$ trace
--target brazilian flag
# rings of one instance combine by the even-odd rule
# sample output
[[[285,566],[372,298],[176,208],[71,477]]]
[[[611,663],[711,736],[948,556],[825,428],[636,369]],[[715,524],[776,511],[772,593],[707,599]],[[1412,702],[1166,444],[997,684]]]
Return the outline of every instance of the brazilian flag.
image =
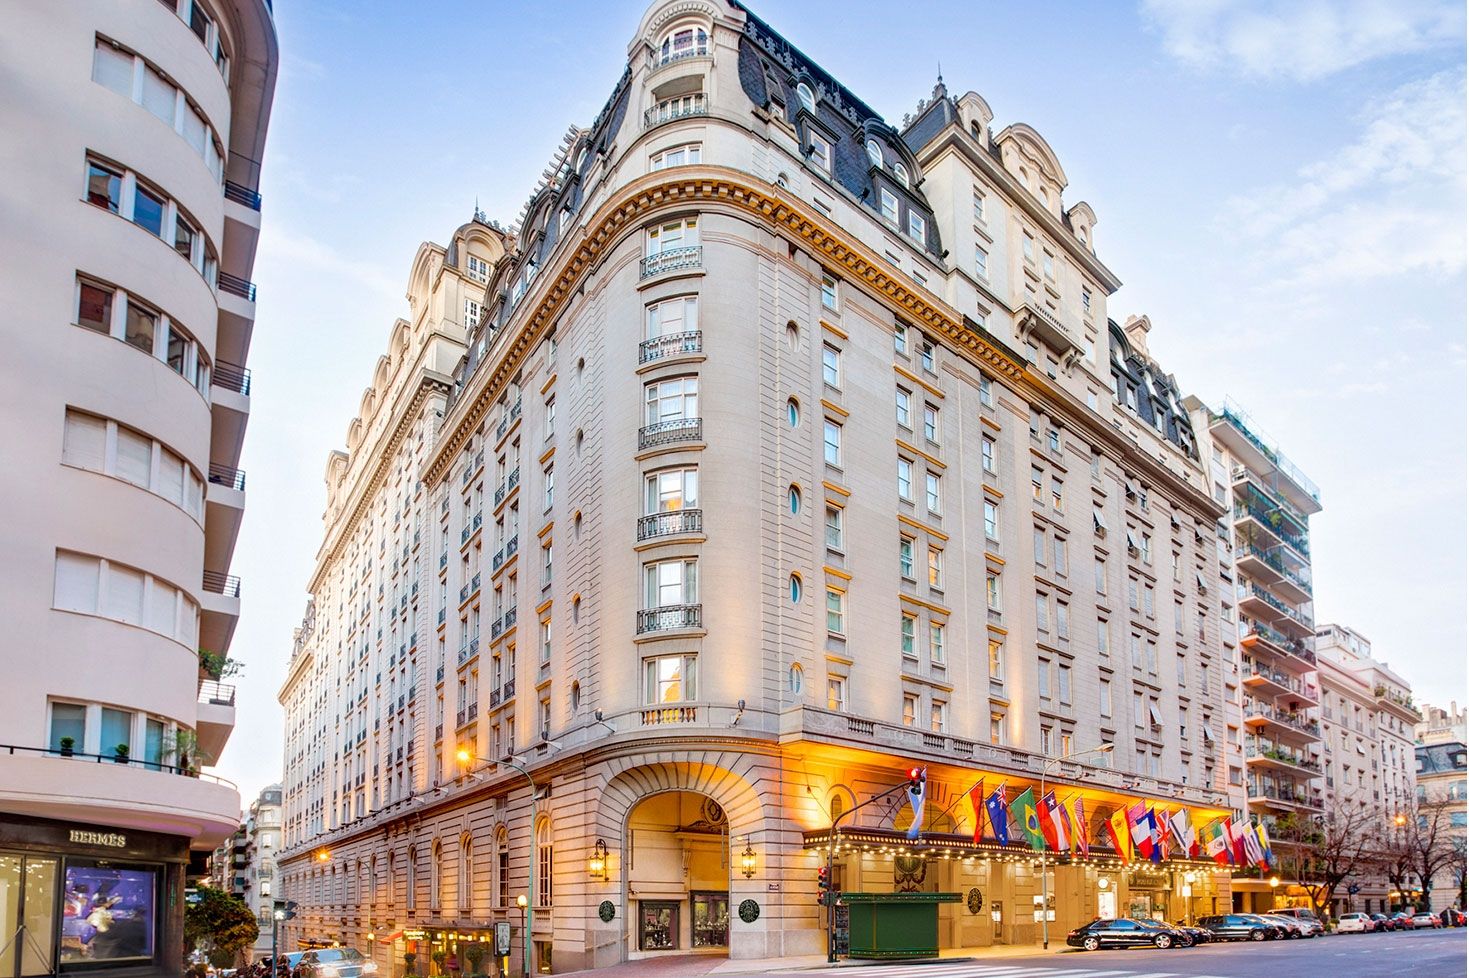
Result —
[[[1041,830],[1033,789],[1028,788],[1010,803],[1010,811],[1016,823],[1020,826],[1022,834],[1034,850],[1041,851],[1046,848],[1045,838]]]

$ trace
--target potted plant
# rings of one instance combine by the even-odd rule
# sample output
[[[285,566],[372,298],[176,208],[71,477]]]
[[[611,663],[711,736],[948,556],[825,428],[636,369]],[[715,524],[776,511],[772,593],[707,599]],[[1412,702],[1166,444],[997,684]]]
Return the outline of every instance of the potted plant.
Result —
[[[129,761],[130,748],[128,744],[124,743],[118,743],[114,749],[114,757],[115,763],[122,764],[127,764]]]
[[[469,945],[465,950],[465,956],[470,966],[471,978],[482,978],[483,973],[480,966],[486,955],[486,947],[481,943],[477,942]]]
[[[66,757],[73,757],[75,741],[73,737],[68,736],[64,736],[59,739],[59,751],[61,756]]]
[[[415,968],[417,956],[415,952],[409,951],[404,954],[405,973],[411,975],[416,973]]]
[[[444,967],[447,956],[447,952],[443,950],[437,950],[432,952],[431,956],[432,960],[437,967],[438,974],[444,974]]]

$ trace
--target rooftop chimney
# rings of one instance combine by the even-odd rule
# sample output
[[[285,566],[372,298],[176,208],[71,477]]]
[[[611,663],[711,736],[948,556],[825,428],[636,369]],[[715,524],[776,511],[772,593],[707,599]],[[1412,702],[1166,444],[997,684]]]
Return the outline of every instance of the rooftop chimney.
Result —
[[[1135,316],[1129,316],[1124,326],[1124,333],[1137,352],[1146,358],[1151,358],[1147,345],[1147,335],[1151,328],[1150,320],[1145,316]]]

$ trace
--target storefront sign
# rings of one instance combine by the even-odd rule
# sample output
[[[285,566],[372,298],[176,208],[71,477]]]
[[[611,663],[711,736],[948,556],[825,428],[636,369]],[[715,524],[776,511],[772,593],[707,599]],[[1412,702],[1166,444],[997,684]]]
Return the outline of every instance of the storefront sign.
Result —
[[[609,900],[604,900],[599,904],[598,915],[600,920],[604,922],[609,922],[613,920],[615,916],[616,910],[614,903]]]
[[[511,928],[509,922],[502,921],[495,924],[497,956],[504,957],[510,953],[511,945]]]
[[[750,899],[746,899],[740,903],[738,910],[738,914],[741,920],[746,923],[753,923],[759,918],[760,912],[760,907],[757,901]]]
[[[126,836],[119,833],[108,833],[74,829],[69,831],[68,840],[73,843],[116,848],[125,848],[127,844]]]
[[[402,933],[403,939],[413,941],[421,941],[425,939],[427,935],[425,930],[419,929],[405,929]]]

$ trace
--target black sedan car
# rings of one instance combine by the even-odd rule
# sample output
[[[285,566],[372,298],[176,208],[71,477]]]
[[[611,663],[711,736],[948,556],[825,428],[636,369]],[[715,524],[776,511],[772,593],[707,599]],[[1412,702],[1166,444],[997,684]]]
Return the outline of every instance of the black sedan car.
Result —
[[[1212,933],[1214,939],[1222,941],[1238,940],[1262,941],[1281,938],[1284,929],[1271,924],[1254,915],[1242,914],[1227,914],[1200,918],[1198,924]]]
[[[1187,946],[1191,943],[1186,934],[1177,929],[1155,921],[1124,918],[1110,920],[1100,919],[1070,932],[1065,940],[1069,946],[1092,950],[1141,946],[1149,945],[1160,948]]]

